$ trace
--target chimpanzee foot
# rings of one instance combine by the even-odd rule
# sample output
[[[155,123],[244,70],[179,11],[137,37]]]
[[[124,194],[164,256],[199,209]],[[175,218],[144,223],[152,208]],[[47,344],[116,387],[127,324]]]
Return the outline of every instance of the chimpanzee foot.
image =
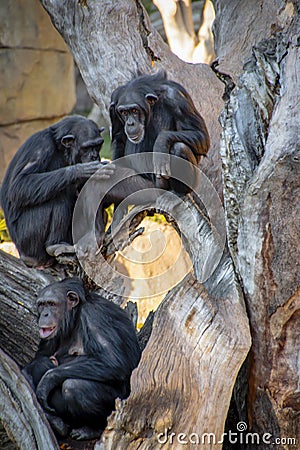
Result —
[[[67,243],[60,243],[58,244],[54,244],[46,247],[46,250],[49,255],[54,257],[59,265],[64,267],[69,266],[73,267],[78,265],[74,246]]]
[[[46,414],[46,416],[52,428],[56,434],[62,437],[66,437],[68,433],[69,429],[68,424],[67,426],[61,418],[50,414]]]
[[[99,438],[103,431],[103,428],[95,429],[91,428],[87,426],[84,426],[79,428],[73,429],[70,433],[71,438],[78,440],[87,440],[97,438]]]
[[[70,244],[66,243],[58,243],[60,244],[55,244],[47,246],[46,249],[47,253],[51,256],[53,256],[56,258],[64,254],[74,254],[75,252],[74,246]]]

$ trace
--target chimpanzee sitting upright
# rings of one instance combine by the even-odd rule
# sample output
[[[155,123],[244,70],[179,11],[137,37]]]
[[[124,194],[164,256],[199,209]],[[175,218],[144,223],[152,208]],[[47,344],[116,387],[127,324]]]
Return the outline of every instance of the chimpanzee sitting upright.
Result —
[[[116,397],[123,399],[130,394],[130,375],[139,362],[141,354],[133,325],[126,313],[118,306],[94,293],[86,294],[81,279],[71,278],[50,285],[41,291],[37,301],[41,342],[34,360],[22,371],[36,392],[38,398],[54,430],[63,437],[71,426],[71,437],[78,439],[88,439],[99,436],[106,425],[106,418],[113,411]]]
[[[182,85],[168,79],[164,70],[152,75],[145,75],[137,77],[115,90],[112,95],[110,109],[110,115],[112,126],[112,143],[114,155],[113,159],[144,152],[153,152],[153,164],[152,169],[155,185],[164,189],[171,189],[178,193],[185,193],[190,192],[197,182],[197,171],[193,168],[198,166],[201,156],[207,154],[210,143],[209,137],[204,120],[196,109],[190,96]],[[174,155],[189,162],[186,177],[187,185],[178,181],[177,177],[183,170],[179,159],[165,158],[160,155]],[[132,167],[138,172],[140,167]]]
[[[78,192],[86,180],[101,167],[99,152],[102,145],[103,139],[100,134],[103,129],[99,129],[95,123],[81,116],[70,116],[47,128],[32,135],[19,149],[12,160],[9,166],[1,188],[1,202],[9,232],[24,262],[30,266],[41,266],[51,264],[52,260],[45,250],[48,246],[63,242],[72,244],[71,228],[73,211]],[[98,178],[103,180],[110,177],[114,167],[106,164],[99,172]]]
[[[172,190],[178,194],[185,195],[197,186],[199,179],[198,165],[202,156],[207,154],[210,143],[209,137],[204,120],[196,109],[190,96],[183,86],[166,78],[166,73],[161,71],[154,75],[145,75],[134,78],[126,84],[117,88],[111,95],[110,115],[112,128],[112,139],[113,159],[117,160],[122,157],[132,155],[131,161],[116,161],[116,174],[121,183],[112,185],[109,180],[104,182],[95,190],[93,184],[87,194],[90,202],[84,201],[85,205],[97,204],[103,193],[110,192],[105,197],[100,206],[97,218],[101,221],[104,209],[110,201],[117,205],[127,198],[135,204],[142,204],[155,201],[161,193],[158,188],[168,190]],[[98,226],[103,235],[105,227],[105,220]],[[93,217],[93,213],[86,211],[85,216]],[[141,154],[145,157],[140,158]]]

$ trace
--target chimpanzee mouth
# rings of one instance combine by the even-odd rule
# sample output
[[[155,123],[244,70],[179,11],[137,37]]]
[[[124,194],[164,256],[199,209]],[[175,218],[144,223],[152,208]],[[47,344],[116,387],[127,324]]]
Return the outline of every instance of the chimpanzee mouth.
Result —
[[[41,339],[45,339],[52,335],[56,328],[56,326],[52,327],[44,327],[39,329],[39,332]]]
[[[127,133],[127,136],[128,140],[134,144],[138,144],[143,140],[144,136],[144,132],[140,133],[136,135],[128,135]]]

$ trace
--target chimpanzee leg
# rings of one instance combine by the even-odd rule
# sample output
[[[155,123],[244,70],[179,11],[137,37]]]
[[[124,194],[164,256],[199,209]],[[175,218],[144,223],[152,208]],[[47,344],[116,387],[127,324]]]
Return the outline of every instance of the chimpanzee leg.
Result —
[[[132,168],[117,167],[115,172],[108,181],[104,180],[91,180],[85,188],[86,189],[84,201],[82,203],[83,207],[83,211],[78,214],[78,221],[80,221],[81,231],[81,236],[88,236],[91,230],[91,224],[95,223],[95,231],[98,238],[98,246],[101,242],[104,234],[106,223],[106,218],[104,209],[112,203],[114,203],[115,207],[128,198],[127,205],[132,204],[139,205],[157,201],[156,200],[160,193],[154,190],[148,190],[155,187],[152,180],[137,174]]]
[[[172,147],[170,153],[171,154],[183,159],[190,164],[182,163],[179,159],[171,158],[171,171],[172,177],[169,181],[169,185],[172,190],[180,194],[186,194],[192,191],[193,188],[196,188],[199,182],[199,177],[198,162],[194,154],[191,149],[182,143],[175,143]]]
[[[55,390],[49,399],[49,405],[54,408],[57,414],[64,422],[69,424],[74,431],[70,434],[77,439],[89,439],[94,437],[98,437],[106,425],[106,420],[108,416],[114,408],[115,402],[115,398],[122,395],[122,389],[121,391],[103,383],[86,380],[76,379],[66,379],[62,385],[61,390]],[[50,416],[50,423],[52,421]]]
[[[51,265],[55,260],[50,258],[46,251],[47,246],[63,242],[67,242],[72,243],[71,225],[73,202],[58,198],[51,203],[47,204],[38,205],[23,212],[16,226],[16,236],[14,240],[17,244],[20,255],[25,264],[31,267],[41,267]],[[37,222],[39,225],[39,229],[37,233],[36,226]]]

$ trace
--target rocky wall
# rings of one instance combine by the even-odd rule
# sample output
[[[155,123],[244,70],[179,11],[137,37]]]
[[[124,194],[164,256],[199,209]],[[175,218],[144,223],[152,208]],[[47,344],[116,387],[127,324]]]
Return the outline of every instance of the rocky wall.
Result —
[[[18,148],[32,133],[46,127],[72,111],[75,103],[75,89],[73,60],[64,41],[53,26],[48,15],[44,10],[38,0],[12,0],[0,3],[0,141],[0,183],[3,178],[7,165]]]

